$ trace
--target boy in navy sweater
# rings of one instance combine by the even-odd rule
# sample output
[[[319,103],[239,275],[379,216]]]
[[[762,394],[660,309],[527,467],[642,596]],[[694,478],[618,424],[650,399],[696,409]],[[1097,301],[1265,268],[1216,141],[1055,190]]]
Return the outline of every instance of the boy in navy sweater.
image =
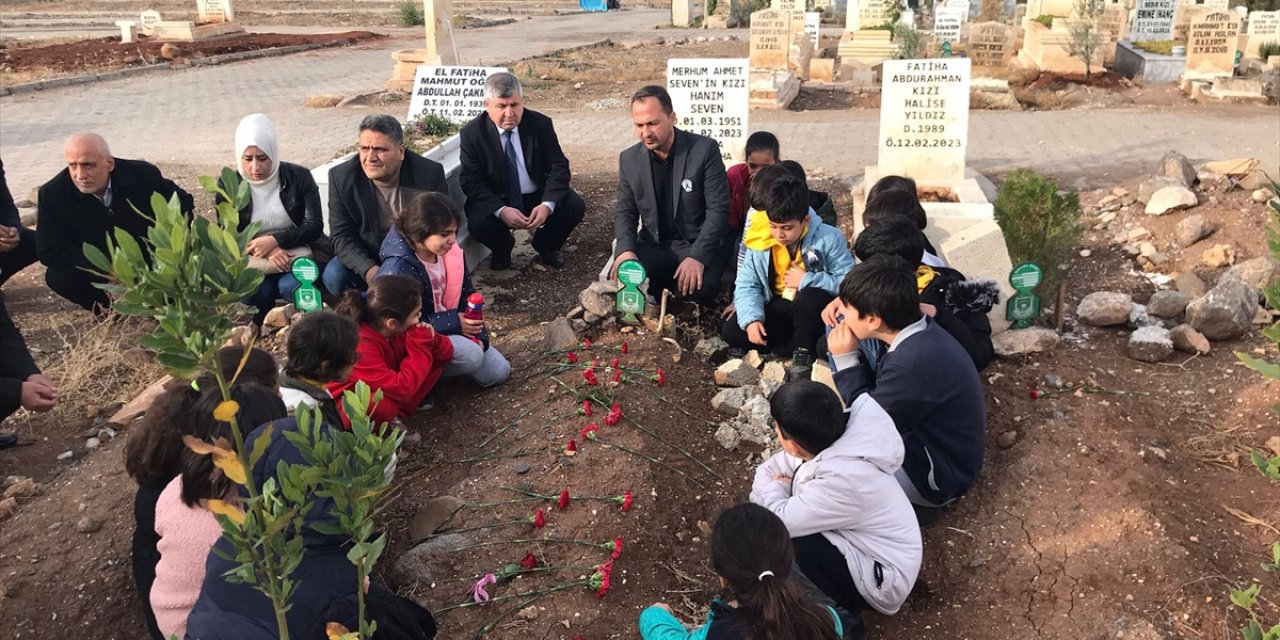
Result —
[[[985,430],[985,403],[980,380],[971,358],[953,337],[921,311],[914,266],[894,256],[877,256],[853,267],[840,286],[841,321],[829,334],[828,345],[836,366],[835,382],[847,406],[864,393],[869,393],[893,419],[906,447],[904,463],[895,475],[915,507],[922,524],[937,516],[940,508],[955,500],[972,486],[983,463]],[[873,371],[858,355],[858,341],[877,338],[890,346]]]

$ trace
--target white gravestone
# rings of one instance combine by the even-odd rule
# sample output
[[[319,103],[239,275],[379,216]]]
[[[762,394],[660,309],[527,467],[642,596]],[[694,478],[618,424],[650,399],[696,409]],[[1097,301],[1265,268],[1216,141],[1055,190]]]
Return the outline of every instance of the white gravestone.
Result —
[[[484,111],[484,86],[488,76],[494,73],[508,71],[503,67],[474,67],[419,65],[411,92],[408,121],[429,114],[435,114],[457,124],[464,124]]]
[[[970,60],[966,58],[920,60],[889,60],[884,63],[878,153],[878,175],[900,175],[914,178],[922,185],[948,185],[960,183],[964,178],[968,127],[971,72]]]
[[[1253,57],[1258,57],[1260,45],[1267,42],[1280,42],[1280,11],[1254,11],[1249,14],[1246,32],[1247,38],[1246,54]]]
[[[969,0],[944,0],[943,7],[947,9],[959,10],[962,14],[961,21],[966,23],[969,19],[971,6]]]
[[[934,24],[933,35],[939,51],[940,51],[944,42],[949,42],[953,49],[959,44],[964,17],[962,12],[956,9],[946,8],[936,11]]]
[[[804,22],[805,32],[809,35],[815,50],[819,48],[820,32],[820,25],[821,13],[817,12],[806,12]]]
[[[150,36],[155,32],[155,25],[162,20],[162,16],[158,11],[152,10],[147,10],[140,13],[140,29],[143,34]]]
[[[1129,30],[1130,41],[1136,42],[1167,40],[1172,38],[1174,20],[1177,5],[1176,0],[1138,0],[1134,18]]]
[[[198,18],[198,23],[215,23],[234,22],[234,13],[231,0],[197,0]]]
[[[671,96],[679,128],[715,139],[720,146],[722,158],[727,165],[741,158],[748,133],[748,123],[750,107],[750,94],[749,85],[750,65],[747,59],[720,59],[697,58],[693,59],[668,59],[667,88]]]

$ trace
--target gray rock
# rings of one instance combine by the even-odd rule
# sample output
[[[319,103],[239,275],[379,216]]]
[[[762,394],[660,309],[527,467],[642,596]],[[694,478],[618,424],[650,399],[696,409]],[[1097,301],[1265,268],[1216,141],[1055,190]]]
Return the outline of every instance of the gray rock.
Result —
[[[728,345],[724,340],[717,336],[711,336],[698,341],[694,348],[694,353],[700,357],[709,359],[713,357],[719,352],[728,349]]]
[[[761,381],[766,380],[776,382],[780,385],[786,382],[787,370],[785,366],[779,361],[772,361],[765,365],[761,374]]]
[[[1130,329],[1137,329],[1142,327],[1162,324],[1160,320],[1152,317],[1148,314],[1146,306],[1134,303],[1132,306],[1131,312],[1126,324]]]
[[[715,383],[719,386],[739,387],[756,384],[761,373],[741,359],[731,359],[720,366],[714,373]]]
[[[588,312],[585,312],[582,320],[589,325],[600,323],[604,318],[604,316],[602,316]]]
[[[761,396],[756,396],[747,400],[740,411],[737,422],[737,428],[742,433],[743,437],[759,444],[767,444],[772,441],[774,433],[769,401]]]
[[[1188,247],[1213,233],[1214,228],[1202,214],[1192,214],[1180,221],[1175,228],[1175,238],[1180,247]]]
[[[1161,159],[1158,168],[1157,175],[1178,179],[1187,187],[1193,186],[1197,180],[1197,173],[1191,162],[1183,155],[1175,151],[1168,151]]]
[[[730,450],[736,449],[739,445],[742,438],[741,434],[728,423],[724,423],[718,428],[714,434],[715,440],[724,448]]]
[[[68,450],[58,455],[57,458],[58,461],[67,461],[72,459],[74,455],[74,451]]]
[[[1216,244],[1202,252],[1202,264],[1207,267],[1213,269],[1229,266],[1234,264],[1236,259],[1236,252],[1234,247],[1229,244]]]
[[[608,285],[597,280],[580,293],[579,302],[584,309],[586,316],[596,315],[602,318],[611,314],[615,307],[613,293],[600,293],[601,284]]]
[[[102,521],[92,516],[85,515],[76,523],[76,530],[81,533],[94,533],[98,531],[102,528]]]
[[[1187,294],[1192,300],[1206,294],[1207,288],[1204,282],[1194,273],[1190,271],[1185,271],[1177,275],[1174,280],[1176,288],[1179,292]]]
[[[571,320],[571,324],[572,328],[575,333],[585,332],[590,326],[584,319],[580,318],[576,318]]]
[[[529,463],[522,462],[515,465],[513,472],[518,475],[522,475],[526,474],[530,472],[532,467]]]
[[[572,323],[568,318],[560,317],[548,323],[544,330],[544,350],[549,351],[562,351],[574,348],[577,344],[577,337]]]
[[[746,402],[749,396],[746,387],[724,388],[714,396],[711,402],[713,409],[719,412],[731,415],[738,415],[742,407]]]
[[[1128,343],[1128,354],[1134,359],[1145,362],[1159,362],[1171,355],[1174,349],[1170,334],[1168,330],[1158,326],[1146,326],[1138,329],[1131,334]]]
[[[1218,282],[1222,283],[1225,279],[1234,277],[1241,280],[1256,290],[1263,290],[1280,272],[1280,262],[1269,256],[1261,256],[1240,262],[1231,267],[1219,278]]]
[[[1237,278],[1227,278],[1203,296],[1194,300],[1186,307],[1186,322],[1210,340],[1228,340],[1240,337],[1248,331],[1258,305],[1258,294],[1252,287]]]
[[[1191,296],[1182,292],[1173,290],[1162,290],[1154,293],[1146,306],[1146,313],[1157,318],[1170,319],[1176,318],[1184,312],[1187,305],[1191,301]]]
[[[1124,324],[1128,321],[1133,304],[1130,294],[1115,292],[1103,291],[1089,294],[1079,303],[1076,312],[1080,321],[1086,324],[1100,327]]]
[[[440,496],[430,500],[417,511],[408,524],[408,531],[410,540],[421,540],[430,536],[447,524],[456,512],[465,506],[463,500],[450,496]]]
[[[1267,189],[1257,189],[1252,192],[1251,197],[1252,200],[1257,203],[1266,203],[1271,197],[1271,192]]]
[[[753,368],[759,369],[763,365],[764,361],[758,350],[753,349],[749,351],[744,355],[743,360],[745,363]]]
[[[1196,354],[1208,354],[1211,349],[1211,344],[1207,338],[1188,324],[1183,323],[1170,330],[1170,337],[1175,349],[1180,352]]]
[[[1186,188],[1186,186],[1180,179],[1163,176],[1156,176],[1145,181],[1140,187],[1137,196],[1137,201],[1146,204],[1154,193],[1166,187],[1177,187]]]
[[[1174,210],[1190,208],[1195,206],[1199,203],[1196,194],[1188,188],[1181,186],[1167,186],[1153,193],[1147,203],[1144,210],[1147,215],[1162,215]]]
[[[1015,430],[1010,430],[998,434],[996,440],[997,444],[1000,449],[1009,449],[1019,440],[1019,432]]]
[[[771,398],[774,393],[782,386],[782,383],[772,380],[762,378],[759,383],[759,388],[764,398]]]
[[[470,544],[470,539],[463,534],[447,534],[433,538],[406,551],[394,565],[393,571],[400,582],[411,584],[416,583],[424,587],[430,586],[435,580],[431,567],[432,564],[451,554],[456,548]]]
[[[997,356],[1004,357],[1012,357],[1039,352],[1046,352],[1055,348],[1060,342],[1060,337],[1055,331],[1044,328],[1030,328],[1024,329],[1008,330],[992,337],[993,348]]]

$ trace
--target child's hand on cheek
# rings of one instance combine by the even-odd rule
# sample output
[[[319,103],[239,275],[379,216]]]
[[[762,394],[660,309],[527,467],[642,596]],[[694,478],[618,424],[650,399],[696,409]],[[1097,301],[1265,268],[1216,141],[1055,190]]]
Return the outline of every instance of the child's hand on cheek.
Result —
[[[857,350],[858,338],[849,324],[846,317],[846,322],[842,322],[832,329],[828,337],[828,349],[832,355],[843,355]]]

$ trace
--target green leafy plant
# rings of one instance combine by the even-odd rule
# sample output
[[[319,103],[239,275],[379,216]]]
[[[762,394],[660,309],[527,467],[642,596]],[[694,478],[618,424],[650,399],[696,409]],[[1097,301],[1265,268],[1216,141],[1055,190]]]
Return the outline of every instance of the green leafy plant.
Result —
[[[1106,0],[1074,0],[1074,17],[1067,22],[1070,36],[1067,49],[1070,55],[1084,62],[1086,69],[1085,78],[1088,79],[1091,75],[1093,61],[1099,49],[1106,40],[1107,32],[1099,25],[1099,20],[1105,8]]]
[[[1009,174],[1000,189],[994,208],[995,218],[1002,230],[1011,259],[1014,264],[1030,260],[1041,265],[1044,271],[1044,279],[1039,286],[1040,292],[1055,291],[1061,276],[1058,265],[1064,262],[1069,254],[1079,241],[1082,233],[1078,220],[1081,211],[1078,194],[1073,191],[1061,191],[1054,181],[1030,169],[1018,169]]]
[[[1162,55],[1172,55],[1172,49],[1175,44],[1174,40],[1159,40],[1157,41],[1149,41],[1135,42],[1131,43],[1134,47],[1153,54]]]
[[[890,0],[885,12],[886,18],[886,23],[889,25],[896,25],[900,20],[904,11],[904,3],[900,0]]]
[[[768,8],[768,0],[730,0],[730,10],[727,22],[730,28],[736,28],[749,27],[751,14],[762,9]]]
[[[718,6],[718,0],[706,0],[705,5],[705,16],[710,16],[714,15],[716,10]]]
[[[403,0],[397,7],[399,21],[402,26],[422,26],[426,23],[421,2],[413,0]]]
[[[459,130],[458,125],[440,115],[433,113],[428,113],[415,118],[404,126],[405,136],[425,136],[441,138],[451,136]]]
[[[1054,15],[1039,15],[1032,20],[1039,23],[1048,28],[1052,27],[1055,17]]]
[[[1267,229],[1267,248],[1272,258],[1280,260],[1280,183],[1272,180],[1269,185],[1272,195],[1267,204],[1271,223]],[[1237,358],[1247,366],[1271,380],[1280,380],[1280,362],[1270,362],[1243,352],[1236,352]],[[1273,309],[1280,309],[1280,278],[1275,278],[1262,291],[1268,305]],[[1280,345],[1280,320],[1261,331],[1263,336]],[[1276,467],[1280,465],[1280,460],[1273,458],[1267,468],[1259,467],[1266,474],[1273,479],[1280,479],[1268,473],[1268,468],[1274,473],[1280,474]],[[1280,404],[1272,406],[1272,412],[1280,416]],[[1255,454],[1255,465],[1261,455]]]
[[[1271,56],[1275,56],[1280,55],[1280,42],[1274,41],[1263,42],[1259,47],[1259,58],[1265,61]]]
[[[924,42],[919,32],[909,25],[896,22],[892,26],[892,37],[896,47],[894,58],[899,59],[918,59],[924,47]]]

